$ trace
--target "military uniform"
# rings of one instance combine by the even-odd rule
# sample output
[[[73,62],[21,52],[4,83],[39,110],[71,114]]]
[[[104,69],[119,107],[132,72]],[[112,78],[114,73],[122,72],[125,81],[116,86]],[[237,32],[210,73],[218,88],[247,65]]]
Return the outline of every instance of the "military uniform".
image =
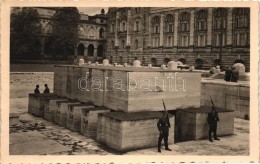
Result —
[[[162,139],[164,139],[165,147],[165,149],[170,151],[172,150],[168,148],[168,144],[169,128],[171,127],[168,116],[164,114],[165,115],[161,118],[159,120],[157,124],[158,129],[160,133],[158,140],[158,152],[161,152],[161,143]]]
[[[207,120],[209,125],[209,142],[210,140],[212,143],[212,138],[211,135],[213,131],[213,135],[215,140],[219,140],[217,137],[217,123],[219,120],[218,114],[217,111],[213,110],[209,113],[208,112],[208,116]]]

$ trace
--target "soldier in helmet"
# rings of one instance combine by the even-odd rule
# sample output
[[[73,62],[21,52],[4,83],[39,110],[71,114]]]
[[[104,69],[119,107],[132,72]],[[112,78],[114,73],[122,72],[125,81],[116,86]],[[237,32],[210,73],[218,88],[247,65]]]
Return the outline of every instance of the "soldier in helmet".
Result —
[[[217,123],[219,120],[218,114],[217,111],[216,112],[214,105],[212,108],[212,111],[208,113],[208,117],[207,119],[209,126],[209,141],[212,142],[213,142],[211,135],[213,131],[214,140],[219,140],[221,139],[217,138]]]
[[[159,135],[158,142],[158,152],[161,152],[161,143],[162,139],[164,139],[165,149],[166,150],[171,151],[171,149],[169,149],[168,144],[169,129],[171,126],[169,121],[168,112],[165,110],[163,113],[162,117],[159,120],[157,124],[158,129],[160,133]]]

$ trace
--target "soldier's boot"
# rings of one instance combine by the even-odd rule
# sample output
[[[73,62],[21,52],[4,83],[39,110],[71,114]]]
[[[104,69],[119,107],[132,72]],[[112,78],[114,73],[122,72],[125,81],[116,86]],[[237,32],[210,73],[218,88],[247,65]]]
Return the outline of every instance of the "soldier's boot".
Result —
[[[159,138],[158,141],[158,152],[161,153],[161,142]]]
[[[165,141],[165,150],[169,151],[173,151],[168,147],[168,141]]]

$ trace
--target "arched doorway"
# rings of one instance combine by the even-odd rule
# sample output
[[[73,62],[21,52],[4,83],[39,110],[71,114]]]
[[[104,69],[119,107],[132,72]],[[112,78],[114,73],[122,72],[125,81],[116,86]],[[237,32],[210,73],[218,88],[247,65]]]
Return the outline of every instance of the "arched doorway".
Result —
[[[215,59],[214,62],[214,63],[217,67],[218,64],[220,66],[222,63],[223,62],[219,59]]]
[[[152,66],[157,66],[157,63],[156,58],[151,58],[151,62]]]
[[[196,59],[195,62],[195,68],[198,69],[202,69],[203,65],[203,60],[201,59]]]
[[[88,56],[93,56],[94,54],[94,46],[95,45],[91,44],[89,45],[88,46]]]
[[[85,47],[84,44],[83,45],[82,43],[78,45],[77,54],[79,56],[84,56]]]
[[[186,64],[186,59],[182,58],[178,59],[178,61],[182,62],[182,64]]]
[[[236,63],[240,63],[244,64],[244,61],[242,59],[238,59],[234,61],[234,65]]]
[[[97,51],[97,56],[99,57],[103,57],[103,54],[104,50],[103,45],[99,45]]]
[[[170,59],[169,58],[165,58],[164,60],[164,64],[167,65],[168,63],[169,61],[170,63]]]

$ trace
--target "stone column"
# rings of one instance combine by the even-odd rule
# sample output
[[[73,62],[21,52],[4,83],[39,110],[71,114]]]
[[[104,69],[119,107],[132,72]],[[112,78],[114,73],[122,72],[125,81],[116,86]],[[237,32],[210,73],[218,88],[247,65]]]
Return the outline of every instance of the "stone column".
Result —
[[[213,16],[212,18],[213,9],[211,8],[208,9],[207,25],[207,46],[211,46],[212,44],[212,28]]]
[[[88,56],[88,47],[86,46],[84,50],[84,56]]]
[[[189,46],[193,46],[194,44],[194,22],[195,24],[194,19],[195,15],[193,14],[195,14],[193,9],[190,13],[190,35]]]
[[[148,14],[148,36],[149,34],[148,39],[148,47],[151,47],[151,18]]]
[[[174,15],[174,44],[173,44],[176,48],[178,45],[178,11],[176,11]]]
[[[126,22],[127,30],[127,35],[126,42],[126,46],[130,46],[131,45],[130,36],[130,29],[131,21],[130,23],[131,16],[131,12],[129,8],[127,15],[127,24]]]
[[[163,13],[160,17],[160,42],[159,46],[162,47],[163,47],[163,41],[164,37],[163,39],[164,32],[163,34],[164,30],[163,32],[164,27],[163,29],[164,25],[164,16]]]
[[[118,34],[117,36],[118,30],[118,24],[119,26],[118,22],[119,16],[119,12],[116,13],[116,18],[115,31],[115,46],[119,46],[118,39]]]
[[[232,44],[232,11],[233,9],[232,8],[228,8],[227,23],[227,46],[231,46]]]
[[[43,36],[40,43],[41,43],[40,51],[40,55],[42,59],[44,59],[45,53],[45,37]]]

